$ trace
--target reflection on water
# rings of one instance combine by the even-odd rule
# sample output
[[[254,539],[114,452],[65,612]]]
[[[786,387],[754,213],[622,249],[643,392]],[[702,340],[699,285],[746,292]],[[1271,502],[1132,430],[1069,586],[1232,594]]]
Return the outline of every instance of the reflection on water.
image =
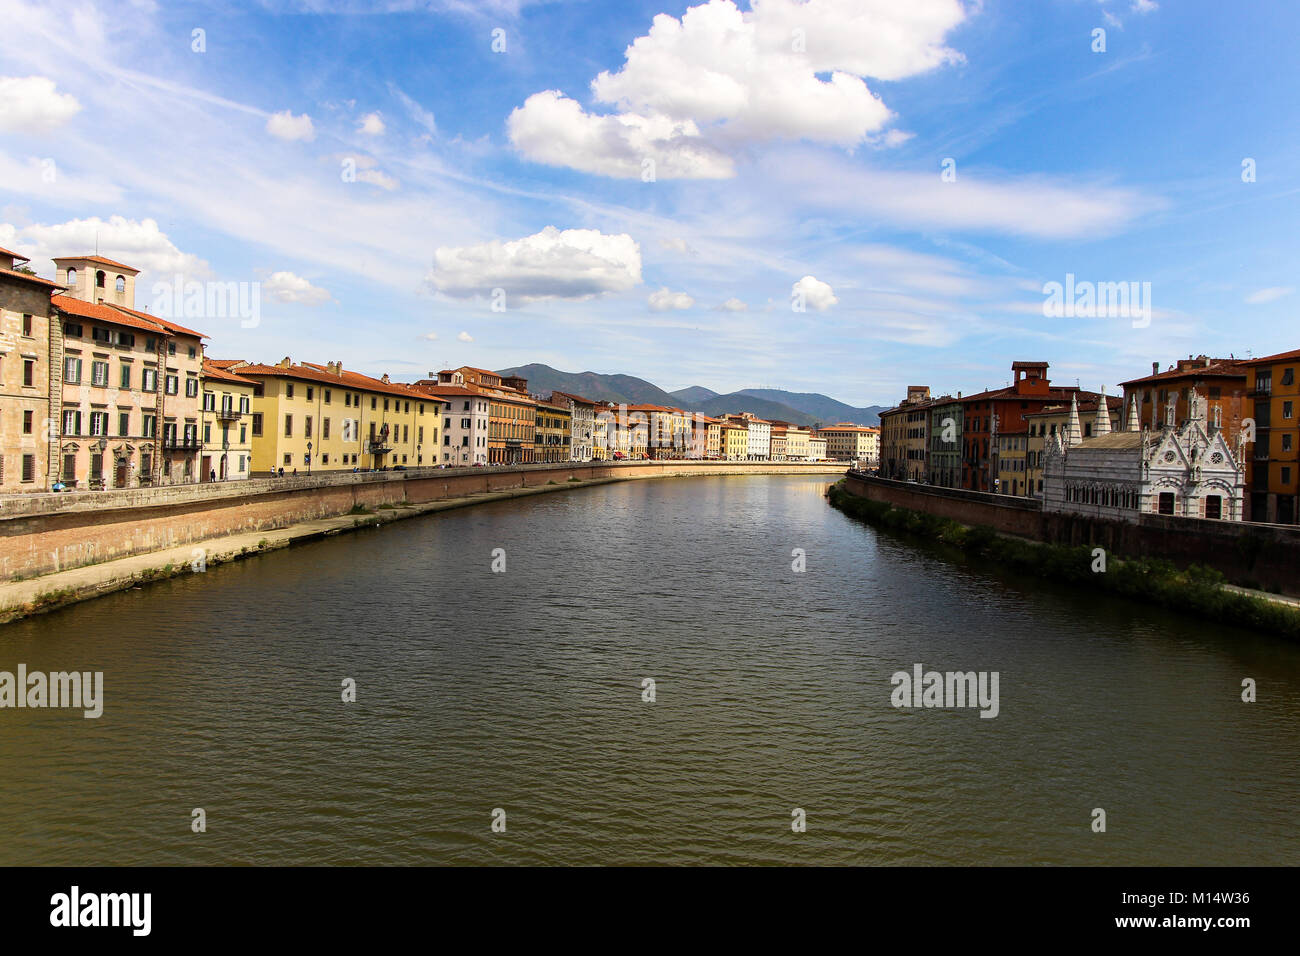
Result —
[[[623,483],[479,506],[276,552],[0,628],[0,669],[103,670],[106,704],[98,721],[68,711],[0,710],[0,863],[367,863],[1296,864],[1300,858],[1292,817],[1300,795],[1300,648],[1097,594],[1068,591],[966,565],[854,522],[824,502],[825,477],[729,477]],[[931,669],[1000,672],[1000,716],[989,721],[973,710],[894,710],[889,676],[918,662]],[[1239,701],[1243,677],[1259,681],[1259,703]],[[1092,808],[1106,808],[1108,833],[1091,833]],[[189,831],[193,808],[206,809],[208,832]],[[507,832],[490,832],[492,809],[507,810]],[[791,832],[792,809],[807,810],[808,832]],[[341,681],[357,680],[357,703],[341,702]],[[506,549],[506,573],[490,571],[492,549]],[[656,702],[642,702],[642,680],[656,681]],[[806,572],[791,571],[793,549],[805,550]]]

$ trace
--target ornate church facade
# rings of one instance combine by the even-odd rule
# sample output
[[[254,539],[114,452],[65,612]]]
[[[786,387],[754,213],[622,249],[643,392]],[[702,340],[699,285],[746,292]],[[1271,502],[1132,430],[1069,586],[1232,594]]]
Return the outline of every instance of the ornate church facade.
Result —
[[[1114,520],[1135,521],[1140,513],[1238,521],[1243,519],[1245,476],[1243,462],[1244,446],[1230,448],[1220,422],[1206,423],[1206,401],[1193,390],[1189,398],[1189,416],[1180,424],[1176,422],[1176,404],[1169,403],[1164,426],[1156,430],[1141,427],[1135,400],[1130,403],[1122,431],[1113,432],[1104,401],[1100,404],[1092,437],[1083,439],[1076,400],[1072,404],[1068,426],[1048,440],[1044,455],[1043,510],[1079,514]]]

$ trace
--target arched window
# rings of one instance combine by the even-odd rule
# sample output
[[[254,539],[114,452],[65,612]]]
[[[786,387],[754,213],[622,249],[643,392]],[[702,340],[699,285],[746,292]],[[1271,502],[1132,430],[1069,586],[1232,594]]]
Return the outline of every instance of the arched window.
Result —
[[[96,288],[105,288],[106,282],[106,276],[105,272],[101,270],[96,273]]]
[[[77,272],[75,268],[69,268],[67,271],[67,279],[66,283],[69,288],[76,288],[77,284]]]
[[[125,293],[125,278],[121,275],[117,275],[115,282],[115,291],[119,293]]]

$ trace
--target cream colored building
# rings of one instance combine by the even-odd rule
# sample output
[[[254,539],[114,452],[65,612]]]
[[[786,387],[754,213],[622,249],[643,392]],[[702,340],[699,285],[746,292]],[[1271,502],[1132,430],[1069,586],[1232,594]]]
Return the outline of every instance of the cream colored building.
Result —
[[[202,451],[200,476],[202,481],[242,480],[250,477],[252,468],[251,412],[256,386],[252,381],[226,371],[218,364],[205,361],[203,367],[201,421]]]

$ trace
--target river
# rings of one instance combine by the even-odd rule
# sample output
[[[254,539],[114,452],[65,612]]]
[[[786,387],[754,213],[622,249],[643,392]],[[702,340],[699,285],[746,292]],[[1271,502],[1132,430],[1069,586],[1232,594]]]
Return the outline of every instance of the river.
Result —
[[[1299,864],[1300,647],[1136,603],[1004,575],[854,522],[824,501],[828,478],[753,476],[633,481],[477,506],[272,552],[0,627],[0,669],[103,671],[104,713],[96,720],[70,710],[0,709],[0,864]],[[998,716],[968,708],[894,708],[891,675],[922,663],[926,670],[998,672]],[[1243,678],[1257,681],[1258,701],[1241,701]],[[1106,810],[1106,832],[1093,832],[1094,808]],[[356,702],[341,700],[344,679],[356,681]],[[206,832],[192,832],[194,809],[204,810]],[[505,832],[492,831],[495,809],[504,810]],[[504,549],[505,571],[493,572],[494,550]],[[807,570],[791,570],[800,548]],[[807,830],[791,829],[802,809]]]

